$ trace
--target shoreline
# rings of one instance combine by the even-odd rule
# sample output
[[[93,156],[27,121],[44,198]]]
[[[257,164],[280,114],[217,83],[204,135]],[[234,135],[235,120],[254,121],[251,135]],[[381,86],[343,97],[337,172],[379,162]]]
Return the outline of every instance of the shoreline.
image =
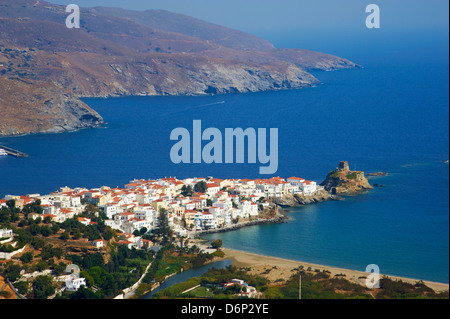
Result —
[[[230,232],[243,228],[267,224],[275,224],[284,223],[289,217],[281,213],[277,213],[276,217],[265,219],[261,219],[259,218],[255,220],[251,220],[242,222],[221,228],[198,231],[195,234],[199,236],[213,234],[215,233]]]
[[[344,278],[350,281],[361,285],[365,285],[365,279],[360,277],[365,277],[370,274],[366,272],[336,267],[322,265],[305,262],[282,258],[262,255],[243,251],[226,248],[220,248],[225,254],[224,258],[232,260],[232,264],[239,267],[251,267],[256,269],[254,271],[263,270],[267,267],[278,267],[277,271],[274,275],[286,280],[293,274],[292,269],[297,268],[301,265],[306,269],[310,266],[313,271],[316,269],[329,271],[333,277],[338,274],[345,274]],[[414,284],[421,280],[427,286],[437,292],[440,292],[449,290],[449,284],[430,281],[397,276],[384,274],[380,273],[381,277],[385,276],[395,280],[401,280],[413,284]]]

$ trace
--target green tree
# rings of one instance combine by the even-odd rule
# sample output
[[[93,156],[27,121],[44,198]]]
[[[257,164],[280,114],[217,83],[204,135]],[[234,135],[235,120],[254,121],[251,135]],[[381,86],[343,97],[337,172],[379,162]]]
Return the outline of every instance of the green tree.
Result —
[[[199,183],[198,181],[194,187],[194,191],[197,192],[202,193],[206,193],[206,192],[208,188],[207,183],[204,181],[199,181]]]
[[[20,257],[20,260],[24,263],[28,263],[32,261],[33,260],[33,256],[32,252],[28,252],[24,254]]]
[[[38,224],[33,224],[29,227],[29,231],[32,236],[36,236],[39,232],[40,234],[40,226],[36,225]]]
[[[52,221],[52,217],[50,216],[46,216],[44,219],[44,223],[46,224],[50,224]]]
[[[76,292],[71,295],[70,299],[82,299],[80,300],[87,299],[100,299],[100,297],[95,293],[89,289],[83,286],[81,286]]]
[[[59,276],[65,273],[66,265],[65,263],[61,262],[57,265],[56,264],[52,266],[52,270],[54,271],[57,276]]]
[[[91,277],[87,276],[89,279],[91,286],[92,284],[92,279],[96,285],[100,287],[103,286],[108,279],[109,277],[107,272],[103,268],[98,266],[93,266],[95,267],[90,268],[88,272],[90,276]]]
[[[84,255],[82,263],[83,268],[85,269],[89,269],[93,267],[96,267],[103,268],[105,264],[104,261],[102,254],[98,252],[96,252],[96,253]]]
[[[43,236],[46,237],[50,236],[52,234],[52,230],[51,230],[50,226],[46,225],[41,227],[41,231],[40,231]]]
[[[53,285],[53,280],[52,276],[38,276],[33,284],[33,295],[35,299],[46,299],[50,296],[55,293],[55,289]]]
[[[8,209],[2,208],[2,210],[0,212],[0,223],[4,225],[2,226],[6,226],[10,225],[11,219],[11,213]]]
[[[134,230],[133,235],[136,236],[136,237],[141,235],[142,234],[138,231],[140,230],[135,229],[137,230]]]
[[[16,222],[20,220],[20,216],[19,216],[18,212],[12,212],[11,215],[11,222]]]
[[[13,264],[9,266],[8,266],[4,272],[4,274],[5,278],[6,278],[12,282],[16,281],[20,276],[21,267],[19,265]]]
[[[6,203],[7,207],[11,210],[13,210],[15,207],[15,202],[16,204],[15,200],[11,199],[12,200],[8,200]]]
[[[213,249],[217,249],[221,248],[223,243],[221,239],[215,239],[217,240],[213,240],[211,243],[211,247],[215,248]]]
[[[75,240],[77,240],[81,238],[81,233],[79,229],[76,229],[73,233],[73,237],[71,237]]]
[[[29,283],[26,281],[21,281],[19,282],[14,284],[14,287],[17,289],[20,294],[25,295],[27,294],[29,287]]]
[[[60,231],[60,227],[57,223],[53,223],[52,226],[52,233],[54,234],[58,233],[59,229]]]
[[[47,245],[43,247],[41,251],[41,257],[43,260],[47,260],[53,257],[54,257],[54,253],[53,246],[49,245]]]
[[[107,228],[104,234],[103,233],[103,238],[108,241],[109,240],[113,237],[113,233],[109,227],[107,227]]]
[[[60,237],[62,240],[67,241],[70,237],[69,232],[65,231]]]
[[[193,191],[191,186],[189,185],[183,185],[182,190],[181,188],[181,193],[183,196],[190,197],[193,195]]]
[[[88,271],[81,271],[80,273],[80,277],[85,278],[88,287],[91,287],[95,285],[95,280],[92,276]]]
[[[27,217],[28,215],[28,214],[33,212],[39,214],[43,214],[43,209],[41,205],[41,199],[40,201],[39,199],[34,202],[30,204],[25,205],[22,211]]]
[[[43,260],[40,260],[36,265],[36,269],[39,271],[43,271],[49,268],[49,266],[47,262]]]
[[[164,245],[172,240],[172,235],[173,233],[169,225],[168,213],[166,209],[162,208],[161,208],[159,213],[158,220],[158,227],[155,231],[155,235],[162,236],[162,244]]]

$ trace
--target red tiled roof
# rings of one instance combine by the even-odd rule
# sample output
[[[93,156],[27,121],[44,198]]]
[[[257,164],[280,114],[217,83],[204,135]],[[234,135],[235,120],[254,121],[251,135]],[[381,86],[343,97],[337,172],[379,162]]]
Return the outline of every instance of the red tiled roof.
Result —
[[[288,180],[298,180],[303,181],[304,179],[303,178],[293,177],[289,177]]]
[[[117,244],[134,244],[130,241],[129,241],[123,240],[125,241],[118,241]]]

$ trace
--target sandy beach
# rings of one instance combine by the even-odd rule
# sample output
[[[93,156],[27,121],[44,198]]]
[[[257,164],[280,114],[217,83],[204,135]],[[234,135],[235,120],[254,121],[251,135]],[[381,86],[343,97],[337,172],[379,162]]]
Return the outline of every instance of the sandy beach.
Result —
[[[251,273],[261,275],[272,281],[280,280],[286,280],[290,278],[294,272],[299,266],[303,266],[305,270],[310,267],[312,271],[319,269],[320,271],[325,270],[329,271],[332,276],[344,274],[346,279],[365,286],[365,277],[369,274],[365,272],[321,265],[274,257],[260,255],[226,248],[222,248],[225,254],[225,258],[232,260],[234,265],[240,267],[251,267]],[[437,292],[445,291],[449,290],[449,284],[426,281],[423,281],[426,285]],[[394,280],[402,280],[402,281],[414,284],[420,280],[416,279],[387,275],[385,275]]]

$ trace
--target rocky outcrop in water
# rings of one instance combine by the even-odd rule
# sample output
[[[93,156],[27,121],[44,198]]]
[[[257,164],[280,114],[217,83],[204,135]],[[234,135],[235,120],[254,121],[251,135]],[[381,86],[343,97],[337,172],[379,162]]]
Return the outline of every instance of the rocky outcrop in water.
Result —
[[[388,173],[384,172],[377,172],[373,173],[367,173],[367,176],[374,177],[383,177],[388,175]]]
[[[363,171],[352,171],[349,169],[349,165],[347,161],[342,161],[336,169],[328,173],[327,177],[321,184],[327,191],[334,195],[350,195],[359,193],[363,191],[369,190],[373,188],[368,181]]]

